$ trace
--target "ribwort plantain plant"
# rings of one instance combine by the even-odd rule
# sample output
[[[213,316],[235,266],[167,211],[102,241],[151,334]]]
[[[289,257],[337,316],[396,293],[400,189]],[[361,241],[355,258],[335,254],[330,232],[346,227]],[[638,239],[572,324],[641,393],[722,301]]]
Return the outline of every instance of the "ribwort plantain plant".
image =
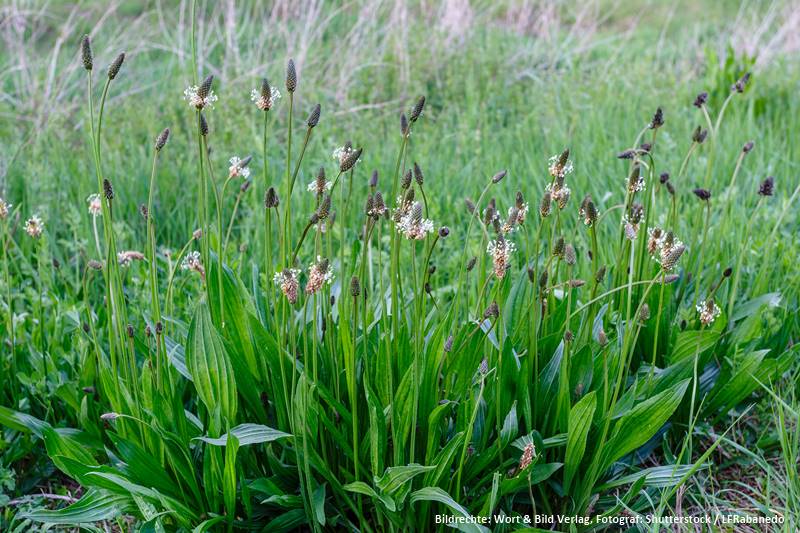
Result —
[[[294,109],[306,88],[292,59],[285,69],[286,102],[260,71],[249,110],[260,142],[251,156],[225,158],[228,174],[218,172],[221,153],[236,153],[241,138],[214,135],[216,118],[234,96],[210,74],[199,82],[194,2],[192,4],[192,85],[184,92],[187,132],[175,123],[155,137],[139,236],[119,233],[113,221],[138,200],[108,177],[101,127],[111,82],[125,76],[122,53],[110,66],[97,108],[93,84],[94,58],[88,36],[80,42],[80,60],[87,72],[88,142],[97,185],[85,184],[94,240],[83,263],[77,316],[84,322],[86,396],[79,401],[62,391],[71,430],[64,430],[49,407],[29,408],[16,392],[0,413],[1,424],[42,440],[54,467],[85,489],[80,500],[59,510],[37,509],[25,513],[26,520],[69,526],[132,517],[144,529],[176,531],[290,530],[433,531],[435,514],[524,516],[540,511],[591,516],[590,529],[623,507],[639,513],[662,504],[704,464],[717,444],[699,454],[694,433],[700,421],[715,421],[769,380],[785,372],[797,348],[767,356],[741,326],[755,311],[737,294],[751,236],[723,272],[705,259],[716,236],[714,220],[731,210],[709,192],[724,112],[748,84],[748,75],[737,81],[712,122],[706,92],[695,98],[707,127],[685,137],[686,153],[674,178],[663,170],[660,131],[673,126],[660,107],[619,156],[618,178],[606,195],[581,191],[571,176],[582,172],[580,145],[564,149],[525,172],[535,175],[536,189],[520,169],[499,170],[476,163],[481,186],[463,210],[450,210],[436,194],[437,173],[423,144],[428,114],[436,117],[436,94],[418,97],[401,115],[396,160],[376,161],[368,134],[362,145],[347,142],[307,173],[312,134],[327,125],[319,103],[312,106],[297,154]],[[159,227],[170,210],[161,199],[160,162],[174,157],[171,131],[196,141],[196,176],[186,177],[187,194],[194,194],[191,228],[174,254]],[[33,346],[45,365],[57,364],[46,338],[42,280],[46,261],[42,219],[31,215],[24,228],[37,247],[36,269],[18,267],[13,274],[37,282],[39,334]],[[14,381],[21,372],[16,339],[8,250],[16,247],[11,206],[0,198],[6,316]],[[663,446],[676,464],[646,469],[642,457]],[[769,177],[760,184],[754,218],[775,191],[776,181]],[[691,183],[693,154],[708,150],[706,175]],[[249,212],[242,198],[256,188],[260,213]],[[729,187],[733,187],[751,146],[739,154]],[[731,350],[746,363],[718,356]]]

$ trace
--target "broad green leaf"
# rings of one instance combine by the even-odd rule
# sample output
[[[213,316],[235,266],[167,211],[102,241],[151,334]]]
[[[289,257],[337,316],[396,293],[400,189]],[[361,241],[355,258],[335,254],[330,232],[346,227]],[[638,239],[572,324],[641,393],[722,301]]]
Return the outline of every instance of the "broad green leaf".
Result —
[[[198,395],[209,413],[213,413],[218,409],[225,420],[231,421],[235,419],[237,405],[236,386],[232,367],[221,339],[213,325],[206,302],[199,302],[189,329],[186,350],[186,359],[187,367],[192,376]]]
[[[236,466],[237,453],[239,448],[239,442],[236,436],[231,432],[228,436],[225,448],[225,459],[223,477],[223,492],[228,521],[232,522],[236,512],[236,489],[237,485]]]
[[[586,440],[589,432],[596,407],[596,392],[592,391],[581,399],[571,410],[569,416],[566,451],[565,455],[564,478],[563,491],[568,493],[572,481],[583,458],[586,447]]]
[[[313,493],[313,509],[316,521],[322,526],[325,526],[326,522],[325,508],[326,490],[326,485],[323,483],[316,487]]]
[[[685,331],[678,333],[669,359],[671,364],[677,363],[686,358],[692,358],[695,353],[701,354],[714,345],[719,339],[721,332],[717,329],[705,329],[703,330],[697,330]]]
[[[667,390],[637,405],[615,423],[611,437],[602,451],[600,472],[603,472],[617,460],[647,442],[661,427],[668,420],[680,403],[688,386],[690,380],[686,379]]]
[[[674,485],[688,473],[698,470],[694,464],[688,465],[668,465],[648,468],[607,482],[595,488],[595,490],[600,492],[621,486],[634,483],[644,477],[643,485],[661,488],[670,487]],[[706,468],[710,464],[703,464],[700,468]]]
[[[113,519],[136,508],[129,496],[113,495],[103,491],[89,490],[80,500],[62,509],[56,510],[37,510],[30,512],[23,512],[22,517],[38,522],[67,525],[73,526],[77,524],[90,523]]]
[[[523,490],[527,491],[529,486],[533,486],[546,480],[554,473],[564,465],[561,463],[547,463],[543,464],[535,464],[513,477],[505,479],[500,483],[500,494],[503,496],[518,492]]]
[[[518,432],[518,423],[516,407],[516,402],[515,400],[505,419],[500,433],[501,446],[504,448],[515,438]]]
[[[270,442],[281,439],[291,437],[292,435],[263,425],[247,423],[235,427],[225,434],[217,438],[213,438],[205,436],[194,439],[199,440],[215,446],[225,446],[229,435],[235,436],[238,441],[238,445],[241,446]]]
[[[471,516],[469,512],[455,501],[449,494],[440,488],[436,487],[425,487],[412,493],[410,498],[411,504],[420,501],[434,501],[444,504],[458,516],[465,518]],[[465,523],[455,526],[461,531],[471,533],[488,533],[489,529],[481,525]]]
[[[402,487],[404,484],[418,475],[434,469],[434,466],[425,466],[417,464],[411,464],[404,466],[399,466],[387,468],[383,476],[376,480],[376,487],[384,494],[390,495]]]

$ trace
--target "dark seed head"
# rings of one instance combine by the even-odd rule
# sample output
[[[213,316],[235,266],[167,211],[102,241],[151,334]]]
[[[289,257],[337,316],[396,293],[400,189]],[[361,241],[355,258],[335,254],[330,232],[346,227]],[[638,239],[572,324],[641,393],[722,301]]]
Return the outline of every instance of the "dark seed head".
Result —
[[[275,188],[271,186],[268,189],[265,194],[265,208],[269,209],[277,207],[279,204],[279,199]]]
[[[203,137],[207,137],[209,132],[209,129],[207,121],[204,114],[200,112],[199,119],[199,127],[200,133]]]
[[[416,162],[414,162],[413,167],[414,178],[418,185],[422,186],[424,182],[424,177],[422,172],[419,166]]]
[[[292,93],[296,90],[297,82],[297,77],[295,65],[293,59],[289,59],[287,64],[286,73],[286,88],[288,92]]]
[[[351,279],[350,288],[350,292],[353,297],[359,297],[361,290],[360,282],[358,277],[354,275]]]
[[[423,110],[425,105],[425,96],[421,95],[418,99],[412,110],[409,119],[411,123],[416,122]]]
[[[379,178],[378,171],[374,170],[372,174],[369,182],[369,186],[373,189],[377,187],[378,182]]]
[[[163,332],[163,324],[161,321],[157,321],[156,324],[155,329],[156,335],[161,335]]]
[[[699,126],[693,132],[692,138],[693,142],[698,144],[702,144],[707,137],[708,131],[703,129]]]
[[[675,195],[675,191],[674,187],[670,181],[667,181],[665,185],[667,190],[669,194],[673,196]]]
[[[651,121],[650,126],[651,129],[656,129],[664,125],[664,118],[662,108],[658,107]]]
[[[405,113],[401,113],[400,119],[400,123],[401,135],[404,136],[408,135],[409,129],[409,123]]]
[[[478,258],[473,256],[471,259],[469,259],[466,265],[466,271],[469,272],[474,268],[476,264],[477,259]]]
[[[309,129],[314,128],[318,123],[320,119],[321,113],[321,106],[318,102],[312,110],[307,120],[307,125]]]
[[[109,67],[108,72],[108,78],[111,80],[115,79],[120,70],[125,58],[125,52],[121,52],[115,59]]]
[[[493,176],[491,181],[494,184],[498,183],[506,176],[507,172],[506,170],[501,170],[503,171],[498,172]]]
[[[207,98],[211,90],[212,85],[214,77],[213,75],[208,75],[203,81],[199,87],[197,92],[197,96],[201,99]]]
[[[595,280],[598,284],[602,283],[605,277],[606,273],[606,267],[607,266],[604,265],[600,266],[595,274]]]
[[[499,315],[499,307],[496,301],[492,301],[489,305],[484,312],[483,317],[484,319],[493,318],[497,318]]]
[[[693,103],[694,107],[700,108],[704,105],[705,105],[708,99],[708,93],[704,91],[704,92],[699,93],[696,97]]]
[[[93,68],[93,56],[92,52],[90,39],[88,35],[84,35],[81,41],[81,55],[84,68],[88,71],[91,71]]]
[[[731,90],[742,94],[745,90],[749,81],[751,75],[750,72],[747,72],[738,80],[732,85]]]
[[[544,269],[540,275],[538,282],[540,289],[544,290],[546,288],[548,281],[548,271]]]
[[[662,262],[662,269],[665,271],[669,271],[675,266],[685,250],[685,246],[681,244],[672,248]]]
[[[564,260],[566,264],[571,266],[576,264],[576,253],[574,247],[570,244],[566,244],[564,250]]]
[[[636,151],[632,149],[628,149],[618,153],[616,157],[619,159],[623,159],[627,160],[632,159],[635,157]]]
[[[539,208],[540,217],[545,218],[550,215],[552,207],[552,199],[550,191],[546,191],[542,198]]]
[[[667,181],[669,181],[670,176],[668,172],[664,172],[660,174],[659,179],[660,183],[663,184],[667,183]]]
[[[698,198],[704,201],[708,201],[709,200],[711,196],[711,192],[709,190],[701,188],[696,188],[692,191]]]
[[[409,188],[411,184],[412,180],[412,172],[410,169],[402,176],[401,181],[401,189],[405,190]]]
[[[164,147],[167,142],[169,138],[170,132],[169,128],[165,128],[159,135],[156,140],[155,147],[155,151],[159,151]]]
[[[130,324],[129,323],[126,327],[126,332],[128,337],[131,339],[134,337],[134,329],[132,325]]]
[[[439,236],[442,238],[446,238],[450,233],[450,228],[446,226],[442,226],[439,230]]]
[[[317,214],[320,220],[324,220],[329,217],[330,213],[331,203],[331,198],[329,194],[326,194],[317,211]]]
[[[732,269],[731,267],[727,267],[723,272],[723,276],[726,278],[730,277],[732,273]]]
[[[773,196],[774,192],[774,177],[770,176],[761,182],[759,187],[758,194],[762,196]]]
[[[351,169],[356,163],[360,159],[363,149],[359,148],[349,152],[349,153],[342,161],[340,165],[340,171],[345,172]]]
[[[372,194],[368,194],[365,206],[365,214],[370,215],[374,208],[374,198]]]
[[[552,255],[561,258],[564,256],[565,250],[565,242],[563,237],[558,237],[553,246],[552,251]]]
[[[640,322],[646,322],[650,317],[650,309],[648,304],[644,303],[641,307],[639,312],[639,316],[638,317]]]
[[[114,196],[113,187],[109,179],[104,178],[103,183],[103,189],[105,197],[109,201],[113,200]]]
[[[751,140],[744,144],[744,145],[742,149],[743,153],[747,154],[748,153],[754,148],[754,141]]]

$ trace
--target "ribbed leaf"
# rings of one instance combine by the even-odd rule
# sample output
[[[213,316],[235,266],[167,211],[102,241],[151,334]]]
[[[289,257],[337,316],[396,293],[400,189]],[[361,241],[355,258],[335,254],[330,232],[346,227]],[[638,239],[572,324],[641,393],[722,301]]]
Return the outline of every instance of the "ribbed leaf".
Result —
[[[130,497],[119,495],[113,495],[102,491],[90,490],[78,501],[62,509],[56,510],[38,510],[26,513],[22,513],[22,517],[49,524],[57,524],[72,525],[96,522],[113,519],[135,507]]]
[[[635,406],[631,411],[620,418],[615,425],[610,439],[604,448],[600,471],[604,471],[620,458],[634,450],[648,441],[669,418],[681,402],[690,380],[686,379],[671,388]]]
[[[207,304],[201,301],[197,307],[189,329],[186,351],[186,359],[187,367],[192,376],[199,397],[210,413],[214,413],[218,408],[223,419],[230,421],[234,420],[237,408],[236,385],[232,368],[221,338],[213,326]]]
[[[224,446],[226,445],[229,434],[235,436],[238,441],[238,445],[241,446],[271,442],[279,439],[291,437],[292,435],[263,425],[246,423],[239,425],[232,429],[227,433],[217,438],[213,438],[205,436],[195,438],[215,446]]]
[[[410,498],[411,504],[420,501],[433,501],[441,503],[445,505],[449,508],[458,516],[465,518],[471,516],[469,512],[455,501],[449,494],[440,488],[436,487],[425,487],[412,493]],[[477,524],[466,523],[455,526],[461,531],[469,533],[488,533],[489,530],[485,527]]]
[[[592,391],[581,399],[570,411],[569,418],[564,471],[564,492],[568,493],[573,478],[583,458],[586,446],[586,440],[589,432],[596,407],[596,393]]]

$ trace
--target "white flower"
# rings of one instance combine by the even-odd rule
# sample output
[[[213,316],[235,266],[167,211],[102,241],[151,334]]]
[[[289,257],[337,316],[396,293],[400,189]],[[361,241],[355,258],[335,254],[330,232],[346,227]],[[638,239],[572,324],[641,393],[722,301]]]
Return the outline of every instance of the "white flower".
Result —
[[[325,284],[329,284],[333,281],[334,276],[328,260],[317,256],[317,262],[310,265],[308,279],[305,291],[308,294],[314,294]]]
[[[136,251],[120,251],[117,255],[118,262],[120,266],[125,267],[129,266],[134,260],[144,260],[145,258],[144,254],[140,252]]]
[[[525,222],[527,215],[529,211],[529,205],[526,201],[519,206],[517,206],[517,213],[516,224],[521,225]],[[509,208],[509,212],[511,212],[511,208]]]
[[[297,269],[285,269],[275,273],[273,277],[273,281],[280,289],[291,305],[297,302],[299,285],[298,278],[300,271]]]
[[[569,174],[573,171],[573,164],[571,160],[567,159],[566,163],[562,166],[558,164],[561,156],[562,155],[558,154],[553,156],[549,160],[549,171],[550,175],[554,177],[558,177],[562,178]]]
[[[86,200],[88,204],[88,209],[89,213],[96,217],[102,214],[102,201],[100,195],[96,193],[92,193],[94,194],[89,195]]]
[[[0,220],[2,220],[6,219],[12,207],[12,204],[8,203],[2,198],[0,198]]]
[[[36,215],[33,215],[26,221],[25,226],[25,230],[27,234],[31,237],[35,239],[39,238],[42,234],[44,229],[44,224],[40,217]]]
[[[628,179],[626,179],[626,184],[630,193],[633,193],[643,191],[646,189],[646,185],[644,176],[640,174],[637,176],[633,175]]]
[[[497,278],[501,279],[505,276],[506,272],[510,266],[509,261],[511,255],[516,249],[515,244],[501,237],[494,241],[490,241],[487,246],[487,253],[492,257],[493,263],[493,269]]]
[[[251,94],[251,99],[260,110],[265,111],[270,110],[277,100],[281,98],[281,92],[275,87],[270,86],[270,91],[271,93],[269,98],[265,98],[259,89],[252,89]]]
[[[639,223],[635,223],[631,221],[630,217],[626,214],[623,218],[623,224],[625,237],[631,241],[633,241],[637,238],[639,230]]]
[[[399,220],[397,227],[398,231],[403,234],[407,239],[414,240],[421,240],[425,238],[427,234],[433,232],[433,223],[431,220],[422,218],[422,205],[418,202],[414,202],[411,207],[408,213],[404,214]]]
[[[213,90],[209,90],[208,94],[203,98],[198,94],[199,87],[195,85],[187,88],[184,92],[184,98],[189,104],[191,106],[198,109],[202,109],[206,107],[213,107],[213,105],[218,99]]]
[[[325,192],[331,190],[332,186],[332,182],[328,180],[323,181],[321,180],[314,180],[307,185],[307,190],[321,196]]]
[[[230,165],[229,170],[229,178],[237,177],[241,177],[245,180],[250,174],[250,170],[248,166],[251,158],[249,157],[242,159],[237,156],[232,156],[229,161]]]
[[[546,185],[545,190],[558,205],[559,209],[563,209],[566,206],[571,194],[571,189],[563,183],[563,177],[558,179],[555,183],[550,183]]]
[[[337,162],[341,165],[348,156],[356,150],[348,143],[347,145],[337,148],[333,151],[332,156]],[[356,163],[360,162],[360,157],[356,162]]]
[[[702,325],[710,325],[721,313],[721,308],[711,299],[709,300],[700,302],[696,307],[697,312],[699,313],[699,318]]]
[[[196,272],[201,275],[201,278],[205,279],[205,270],[202,264],[200,252],[196,251],[191,251],[185,255],[181,263],[181,270],[188,270]]]

